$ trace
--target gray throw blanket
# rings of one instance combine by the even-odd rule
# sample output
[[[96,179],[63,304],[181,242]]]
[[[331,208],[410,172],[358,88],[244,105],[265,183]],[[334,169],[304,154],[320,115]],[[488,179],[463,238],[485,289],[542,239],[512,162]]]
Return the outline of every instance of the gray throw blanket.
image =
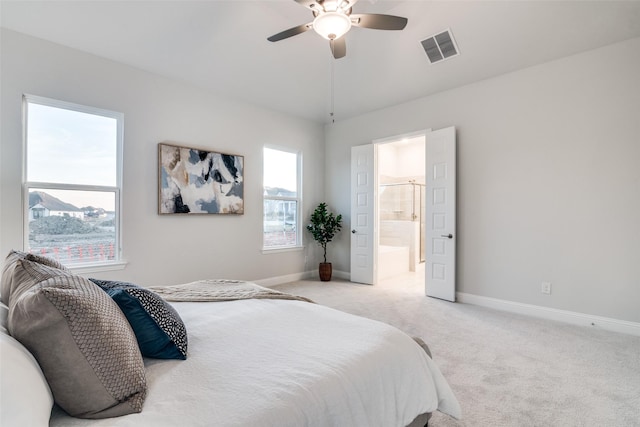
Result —
[[[203,280],[185,284],[153,287],[147,288],[169,301],[179,302],[196,301],[210,302],[221,301],[228,301],[248,299],[274,299],[295,300],[314,303],[310,299],[281,292],[260,286],[254,283],[236,280],[215,279],[217,280]],[[421,338],[413,336],[413,339],[419,344],[429,357],[432,357],[430,350],[426,343]]]
[[[192,301],[228,301],[248,299],[274,299],[295,300],[314,303],[310,299],[281,292],[260,286],[254,283],[236,280],[232,280],[216,279],[217,280],[203,280],[185,284],[153,287],[147,288],[169,301],[179,302]]]

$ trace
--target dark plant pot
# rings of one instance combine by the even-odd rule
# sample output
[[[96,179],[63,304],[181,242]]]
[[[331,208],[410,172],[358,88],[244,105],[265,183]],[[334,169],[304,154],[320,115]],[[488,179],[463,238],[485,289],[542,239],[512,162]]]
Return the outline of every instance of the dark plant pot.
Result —
[[[332,272],[332,264],[330,263],[326,263],[322,262],[320,263],[319,264],[319,272],[320,280],[323,281],[329,281],[331,280]]]

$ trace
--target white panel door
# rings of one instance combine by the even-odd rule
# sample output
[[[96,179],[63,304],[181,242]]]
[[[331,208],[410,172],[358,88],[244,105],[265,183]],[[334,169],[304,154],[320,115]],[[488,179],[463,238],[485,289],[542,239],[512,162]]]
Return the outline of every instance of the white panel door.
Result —
[[[375,144],[364,145],[352,147],[351,156],[351,239],[350,281],[372,285],[376,276],[375,249],[376,241],[374,224],[375,216],[375,204],[374,191],[376,187],[375,170]]]
[[[425,289],[426,295],[450,301],[455,301],[456,238],[456,153],[455,126],[431,132],[426,134],[426,190],[427,194],[426,207],[426,268]]]

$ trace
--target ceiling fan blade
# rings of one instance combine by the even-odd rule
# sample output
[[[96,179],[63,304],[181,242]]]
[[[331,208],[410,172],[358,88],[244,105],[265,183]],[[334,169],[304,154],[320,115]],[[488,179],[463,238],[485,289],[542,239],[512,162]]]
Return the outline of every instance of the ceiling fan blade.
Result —
[[[268,41],[274,42],[282,40],[299,34],[303,33],[307,31],[313,27],[312,23],[308,23],[306,24],[300,25],[281,32],[267,38]]]
[[[344,37],[340,37],[340,38],[332,40],[330,40],[330,47],[333,55],[335,59],[339,59],[345,56],[346,54],[346,42]]]
[[[407,18],[390,15],[374,14],[351,14],[350,17],[354,26],[365,28],[383,30],[400,30],[404,29],[408,22]]]

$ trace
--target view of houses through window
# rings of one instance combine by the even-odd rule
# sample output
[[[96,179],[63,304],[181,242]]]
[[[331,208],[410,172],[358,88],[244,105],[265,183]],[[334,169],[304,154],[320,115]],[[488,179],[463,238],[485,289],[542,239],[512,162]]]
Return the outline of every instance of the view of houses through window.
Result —
[[[264,148],[263,173],[263,245],[265,249],[273,249],[300,246],[299,208],[300,204],[300,193],[298,189],[300,184],[300,154],[271,148]]]
[[[54,258],[67,265],[71,264],[111,262],[119,260],[120,157],[122,140],[122,114],[33,96],[25,96],[25,128],[27,180],[25,184],[26,199],[25,208],[25,250],[34,253]]]

